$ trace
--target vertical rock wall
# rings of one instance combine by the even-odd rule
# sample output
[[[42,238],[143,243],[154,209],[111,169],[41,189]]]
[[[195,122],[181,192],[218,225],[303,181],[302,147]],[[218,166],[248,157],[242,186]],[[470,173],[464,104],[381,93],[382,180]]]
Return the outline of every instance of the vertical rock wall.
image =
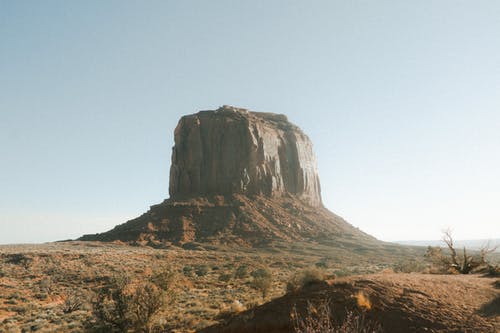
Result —
[[[225,106],[213,111],[202,111],[195,114],[182,117],[175,131],[175,144],[173,148],[169,190],[171,198],[197,196],[208,194],[227,194],[240,193],[249,195],[260,194],[271,197],[277,197],[292,194],[311,206],[321,206],[320,186],[315,157],[310,140],[298,127],[288,122],[286,116],[269,113],[250,112],[244,109]]]

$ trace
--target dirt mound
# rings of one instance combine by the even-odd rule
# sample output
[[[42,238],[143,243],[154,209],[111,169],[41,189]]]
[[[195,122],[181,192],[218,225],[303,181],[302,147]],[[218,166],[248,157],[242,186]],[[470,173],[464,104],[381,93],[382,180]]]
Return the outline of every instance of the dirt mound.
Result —
[[[366,320],[375,321],[381,324],[384,332],[500,332],[500,290],[495,287],[495,279],[476,276],[452,276],[413,274],[378,274],[344,278],[310,286],[294,294],[288,294],[256,308],[238,314],[223,323],[201,330],[202,333],[287,332],[293,332],[290,314],[295,305],[299,314],[305,315],[308,302],[317,304],[324,300],[328,301],[334,320],[340,324],[348,311],[360,311],[358,303],[360,292],[369,300],[370,310],[364,310]]]
[[[170,242],[179,245],[187,245],[193,242],[249,246],[265,245],[275,240],[293,241],[354,240],[364,243],[377,243],[375,239],[349,224],[341,218],[322,207],[313,207],[305,204],[294,196],[275,198],[235,194],[226,196],[216,195],[180,200],[166,200],[161,204],[153,206],[148,212],[105,233],[83,236],[80,240],[115,241],[137,242],[154,246],[160,246]]]

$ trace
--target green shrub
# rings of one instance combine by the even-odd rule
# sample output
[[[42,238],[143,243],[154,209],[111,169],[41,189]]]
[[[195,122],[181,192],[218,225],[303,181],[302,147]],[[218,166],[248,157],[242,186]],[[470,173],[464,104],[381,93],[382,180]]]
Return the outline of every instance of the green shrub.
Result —
[[[151,332],[152,326],[152,319],[155,314],[159,312],[164,303],[163,293],[162,290],[152,283],[145,283],[138,286],[133,294],[131,311],[132,315],[132,326],[135,332],[142,332],[147,333]]]
[[[2,256],[5,258],[5,263],[13,264],[16,265],[20,265],[27,269],[29,268],[33,260],[34,259],[30,256],[20,253],[16,253],[12,254],[6,254]]]
[[[221,273],[219,276],[219,281],[224,282],[228,282],[232,279],[233,275],[229,273]]]
[[[322,258],[321,260],[315,263],[315,266],[320,269],[324,269],[328,268],[329,264],[328,266],[328,259],[326,258]]]
[[[251,284],[251,286],[255,289],[260,292],[263,300],[267,297],[269,291],[272,285],[272,274],[270,270],[266,268],[261,268],[252,272],[251,274],[253,278]]]
[[[190,277],[194,274],[193,273],[194,268],[192,266],[188,265],[183,267],[183,274],[188,277]]]
[[[235,273],[235,277],[239,279],[243,279],[248,277],[249,275],[248,269],[248,265],[244,264],[242,264],[236,269]]]
[[[296,292],[309,285],[323,281],[325,279],[325,275],[323,271],[316,268],[308,268],[295,273],[288,282],[286,286],[286,293],[292,292]]]
[[[251,275],[253,278],[270,277],[271,277],[272,274],[270,270],[266,268],[259,268],[259,269],[252,271]]]
[[[167,267],[163,267],[159,269],[153,272],[153,273],[150,277],[150,281],[158,287],[164,291],[172,291],[175,285],[176,280],[177,282],[177,277],[175,271]]]
[[[403,260],[396,263],[393,267],[394,272],[398,273],[404,273],[421,272],[425,270],[426,269],[426,265],[420,261],[416,259],[406,259],[408,260]]]
[[[160,310],[164,303],[164,293],[162,289],[149,281],[137,284],[132,284],[128,277],[117,277],[112,280],[110,285],[100,290],[92,304],[95,321],[88,325],[91,330],[95,332],[130,332],[128,331],[149,333],[152,329],[152,318]]]
[[[195,266],[195,274],[198,276],[205,276],[209,271],[209,266],[204,264],[199,265]]]

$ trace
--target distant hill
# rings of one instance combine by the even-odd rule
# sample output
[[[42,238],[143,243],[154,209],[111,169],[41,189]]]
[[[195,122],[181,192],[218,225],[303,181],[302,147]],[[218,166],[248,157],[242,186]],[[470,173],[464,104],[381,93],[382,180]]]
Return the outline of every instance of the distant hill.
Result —
[[[490,239],[468,240],[456,240],[455,244],[457,248],[461,248],[465,246],[467,249],[471,249],[478,250],[485,246],[489,244],[490,247],[498,246],[495,252],[500,253],[500,237],[495,239]],[[397,241],[393,243],[404,245],[427,246],[446,246],[442,240],[408,240],[406,241]]]

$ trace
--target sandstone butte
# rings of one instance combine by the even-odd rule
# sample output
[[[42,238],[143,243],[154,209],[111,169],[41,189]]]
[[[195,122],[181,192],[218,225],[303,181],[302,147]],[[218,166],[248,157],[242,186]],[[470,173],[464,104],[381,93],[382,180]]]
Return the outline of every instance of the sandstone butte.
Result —
[[[374,238],[362,232],[325,208],[322,203],[317,165],[311,141],[301,129],[290,122],[285,115],[251,111],[226,105],[212,111],[202,111],[181,118],[174,132],[175,144],[172,151],[169,191],[170,197],[140,216],[101,234],[84,235],[79,240],[120,241],[155,246],[184,245],[196,242],[250,246],[265,245],[273,241],[331,241],[337,239],[374,242]]]

